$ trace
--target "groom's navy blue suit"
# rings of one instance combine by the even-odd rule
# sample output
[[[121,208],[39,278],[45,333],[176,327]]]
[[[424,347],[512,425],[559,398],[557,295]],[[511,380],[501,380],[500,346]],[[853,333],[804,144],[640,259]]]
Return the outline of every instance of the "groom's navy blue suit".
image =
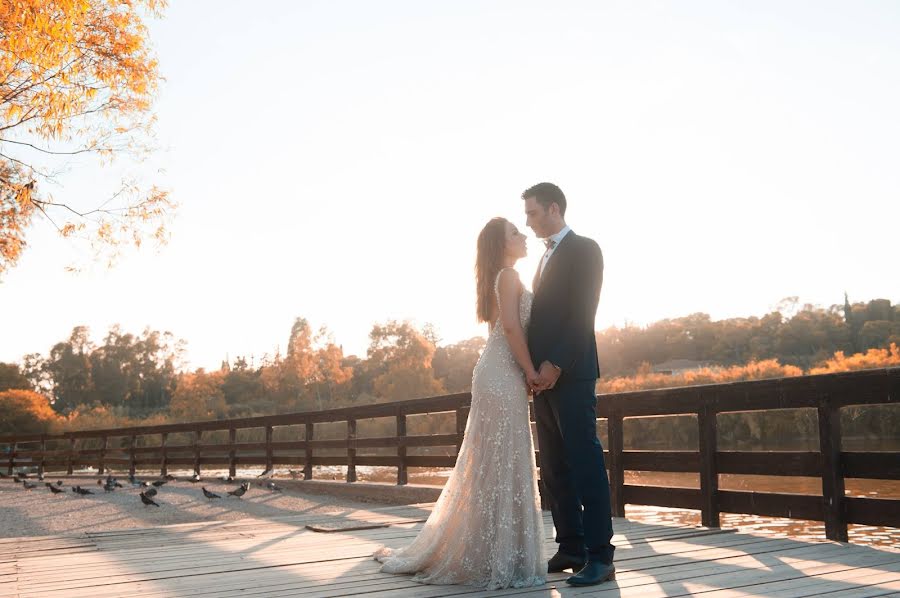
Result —
[[[595,388],[599,370],[594,324],[603,278],[603,259],[601,250],[595,241],[570,231],[559,242],[541,274],[540,265],[534,280],[534,300],[528,334],[528,347],[536,369],[546,360],[561,368],[561,374],[554,388],[539,393],[534,400],[540,459],[540,473],[556,530],[556,540],[562,552],[581,557],[586,550],[589,561],[613,562],[612,529],[609,488],[602,447],[596,433],[596,399]]]

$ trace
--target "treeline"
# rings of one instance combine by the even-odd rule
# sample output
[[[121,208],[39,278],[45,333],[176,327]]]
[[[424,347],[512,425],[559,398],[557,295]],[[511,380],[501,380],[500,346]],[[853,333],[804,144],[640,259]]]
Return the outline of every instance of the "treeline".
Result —
[[[633,376],[645,364],[657,364],[673,359],[685,359],[725,366],[772,359],[807,370],[840,351],[846,354],[865,353],[868,349],[889,347],[892,342],[900,346],[900,305],[893,305],[888,299],[877,299],[864,303],[851,304],[845,295],[845,303],[824,308],[811,305],[799,305],[796,296],[782,300],[776,310],[761,317],[735,318],[714,321],[706,314],[700,313],[674,319],[665,319],[645,327],[630,326],[610,328],[598,333],[598,347],[602,373],[607,377]]]
[[[263,357],[258,364],[242,356],[222,363],[216,371],[184,371],[185,342],[166,332],[146,330],[136,335],[113,327],[99,345],[92,343],[88,328],[76,327],[67,339],[54,345],[47,355],[25,355],[21,363],[0,364],[0,431],[80,429],[270,414],[415,398],[470,390],[472,370],[485,343],[482,337],[442,346],[433,327],[418,328],[409,323],[393,321],[372,326],[366,357],[346,356],[325,327],[315,331],[307,320],[298,317],[289,331],[286,352]],[[703,314],[661,321],[646,327],[611,328],[597,333],[604,376],[597,385],[600,392],[607,392],[819,373],[817,368],[852,369],[900,365],[900,356],[892,344],[900,345],[900,307],[881,299],[823,309],[786,300],[778,310],[759,318],[738,318],[716,321]],[[678,376],[652,373],[651,365],[671,359],[688,359],[710,365]]]
[[[273,414],[437,395],[470,390],[472,369],[485,343],[482,337],[440,347],[432,327],[421,330],[407,322],[390,322],[373,326],[366,358],[345,355],[325,328],[314,331],[307,320],[298,317],[289,333],[286,354],[278,351],[255,364],[242,357],[223,362],[217,371],[181,371],[185,343],[166,333],[148,330],[137,336],[114,327],[99,345],[92,344],[87,327],[75,327],[69,338],[54,345],[47,356],[27,354],[21,364],[0,364],[0,432],[21,429],[28,417],[21,412],[31,412],[34,430],[71,429]]]

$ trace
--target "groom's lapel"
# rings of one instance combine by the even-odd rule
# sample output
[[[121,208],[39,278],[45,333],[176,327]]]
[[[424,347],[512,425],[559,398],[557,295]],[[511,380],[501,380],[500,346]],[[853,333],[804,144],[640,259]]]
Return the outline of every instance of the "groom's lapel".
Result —
[[[541,262],[539,262],[536,274],[534,279],[532,288],[534,293],[537,293],[539,287],[548,280],[548,276],[553,268],[554,263],[559,260],[560,254],[566,252],[571,240],[575,235],[574,231],[570,231],[560,242],[549,259],[543,272],[541,272]]]
[[[553,253],[550,257],[540,277],[541,281],[546,281],[548,275],[552,272],[554,264],[556,263],[561,256],[560,254],[565,253],[568,249],[571,240],[575,234],[574,232],[570,231],[560,242]]]

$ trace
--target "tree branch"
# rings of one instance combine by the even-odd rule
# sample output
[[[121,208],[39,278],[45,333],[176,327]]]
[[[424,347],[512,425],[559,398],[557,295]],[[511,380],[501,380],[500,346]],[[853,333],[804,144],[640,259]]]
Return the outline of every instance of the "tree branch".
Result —
[[[18,164],[38,174],[43,177],[48,178],[52,178],[52,176],[47,173],[41,171],[28,164],[17,159],[7,155],[0,152],[0,157],[4,158],[10,161]]]
[[[58,155],[74,155],[92,152],[98,152],[106,150],[112,151],[113,148],[98,147],[92,148],[86,148],[78,150],[68,151],[58,151],[41,148],[31,143],[0,138],[0,143],[9,143],[26,146],[47,154]]]

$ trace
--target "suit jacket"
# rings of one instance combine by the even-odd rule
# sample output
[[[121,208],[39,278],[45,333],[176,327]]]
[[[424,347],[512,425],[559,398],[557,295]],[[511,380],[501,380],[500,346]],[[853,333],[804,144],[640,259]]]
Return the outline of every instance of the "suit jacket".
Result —
[[[603,259],[601,250],[594,240],[569,232],[559,243],[546,265],[542,277],[539,268],[534,280],[534,298],[528,332],[528,348],[536,370],[543,361],[550,361],[562,369],[560,383],[565,378],[575,380],[598,379],[599,368],[595,332],[595,320],[603,278]]]

